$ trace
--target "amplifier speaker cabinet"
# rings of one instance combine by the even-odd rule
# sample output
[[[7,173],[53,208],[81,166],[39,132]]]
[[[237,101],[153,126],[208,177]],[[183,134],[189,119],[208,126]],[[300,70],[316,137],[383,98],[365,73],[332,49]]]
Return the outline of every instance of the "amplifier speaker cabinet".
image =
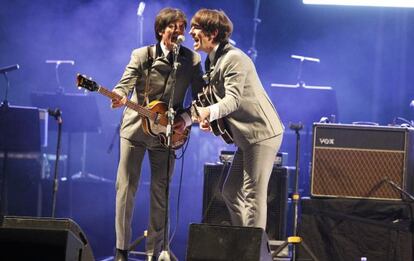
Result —
[[[268,187],[268,197],[267,202],[268,206],[267,213],[267,224],[266,231],[269,239],[284,240],[286,236],[288,201],[289,175],[292,179],[294,172],[294,168],[290,167],[279,167],[274,164]],[[230,215],[221,194],[221,190],[230,165],[229,163],[224,164],[220,163],[206,163],[204,166],[203,202],[203,215],[202,222],[204,223],[220,225],[231,225]]]
[[[378,126],[333,124],[322,124],[316,123],[313,129],[313,148],[311,176],[311,195],[315,197],[361,198],[392,200],[404,199],[397,186],[411,194],[414,190],[413,181],[414,162],[413,157],[414,144],[413,139],[414,129],[405,127]]]

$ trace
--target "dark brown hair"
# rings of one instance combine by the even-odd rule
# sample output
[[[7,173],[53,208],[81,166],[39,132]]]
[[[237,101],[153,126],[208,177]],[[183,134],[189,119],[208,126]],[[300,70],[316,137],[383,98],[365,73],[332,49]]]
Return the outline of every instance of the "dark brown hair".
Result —
[[[174,8],[164,8],[156,15],[154,26],[156,39],[159,41],[161,40],[161,36],[158,34],[164,31],[167,26],[171,23],[178,22],[176,21],[182,20],[184,21],[184,25],[186,28],[187,24],[187,19],[185,15],[181,10]]]
[[[191,26],[195,25],[200,27],[207,36],[209,36],[217,30],[217,35],[214,40],[214,42],[219,43],[228,41],[232,33],[233,29],[233,24],[229,18],[224,11],[220,10],[212,9],[200,9],[192,18],[191,22]]]

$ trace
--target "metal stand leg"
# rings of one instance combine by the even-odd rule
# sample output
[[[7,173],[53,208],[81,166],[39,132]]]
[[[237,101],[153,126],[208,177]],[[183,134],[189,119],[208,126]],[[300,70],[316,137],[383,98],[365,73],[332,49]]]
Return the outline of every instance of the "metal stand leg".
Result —
[[[288,245],[292,246],[292,261],[296,261],[296,248],[299,244],[303,246],[306,252],[312,257],[313,261],[319,261],[317,257],[313,254],[309,247],[308,247],[300,236],[299,237],[297,232],[298,228],[298,210],[300,202],[300,195],[298,191],[299,170],[300,148],[300,136],[299,132],[303,127],[303,123],[294,124],[290,123],[289,128],[295,131],[296,135],[296,160],[295,165],[296,169],[295,176],[295,183],[294,192],[292,198],[294,204],[293,225],[293,236],[287,238],[287,240],[280,246],[276,250],[272,255],[273,258],[277,257],[278,254]]]
[[[81,158],[81,170],[75,174],[71,176],[72,181],[73,180],[82,179],[99,180],[97,181],[111,182],[111,181],[103,177],[102,177],[86,172],[86,158],[87,138],[87,132],[84,132],[83,135],[82,155]]]

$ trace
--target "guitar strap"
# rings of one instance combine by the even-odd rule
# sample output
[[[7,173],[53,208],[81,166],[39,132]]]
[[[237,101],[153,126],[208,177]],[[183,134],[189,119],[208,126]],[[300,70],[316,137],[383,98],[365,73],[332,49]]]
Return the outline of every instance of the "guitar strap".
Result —
[[[154,47],[154,45],[149,45],[151,46],[147,46],[147,60],[148,66],[147,73],[146,82],[144,90],[144,97],[143,106],[148,105],[149,103],[148,92],[149,94],[150,76],[152,66],[154,59],[153,51]]]
[[[206,71],[204,75],[203,74],[203,78],[206,83],[206,85],[209,85],[211,81],[211,72],[213,71],[211,67],[210,69],[210,60],[208,56],[205,61],[205,69]]]

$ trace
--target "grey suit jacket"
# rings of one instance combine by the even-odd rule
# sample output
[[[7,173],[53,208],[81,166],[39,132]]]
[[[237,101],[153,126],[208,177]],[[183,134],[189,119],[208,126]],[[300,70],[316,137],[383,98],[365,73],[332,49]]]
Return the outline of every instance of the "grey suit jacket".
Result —
[[[202,90],[205,83],[202,77],[201,59],[199,54],[181,45],[177,60],[179,64],[176,75],[176,80],[174,98],[173,102],[175,111],[182,109],[186,92],[191,84],[193,97]],[[148,47],[142,47],[133,51],[129,62],[118,84],[114,87],[114,91],[119,94],[125,96],[131,95],[131,101],[135,102],[141,105],[144,105],[144,91],[146,83],[149,64],[148,57]],[[171,91],[169,87],[166,90],[167,83],[172,67],[167,58],[162,55],[162,51],[159,44],[150,47],[154,58],[150,72],[148,93],[149,101],[158,100],[168,103]],[[141,117],[133,109],[125,108],[121,128],[121,137],[133,140],[139,140],[143,138]]]
[[[228,43],[220,47],[216,54],[215,62],[213,62],[213,68],[210,74],[210,81],[219,100],[218,104],[219,108],[219,119],[224,117],[232,133],[235,144],[243,149],[246,146],[279,135],[283,133],[284,128],[276,110],[263,87],[252,61],[244,52]]]

